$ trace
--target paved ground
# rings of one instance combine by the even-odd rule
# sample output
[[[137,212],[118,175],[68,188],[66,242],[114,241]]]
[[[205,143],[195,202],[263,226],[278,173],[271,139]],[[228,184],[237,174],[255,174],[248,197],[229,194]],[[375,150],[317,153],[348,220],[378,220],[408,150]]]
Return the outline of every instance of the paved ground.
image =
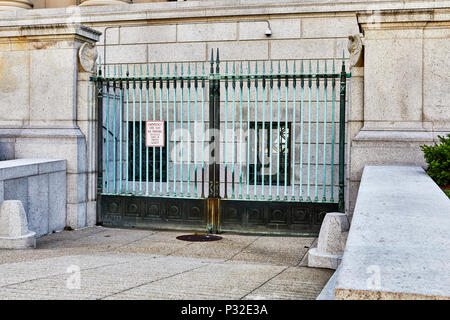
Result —
[[[37,250],[0,250],[0,299],[207,299],[315,299],[333,273],[333,270],[305,268],[306,246],[314,246],[317,238],[255,236],[223,234],[220,241],[203,243],[179,241],[175,237],[187,233],[139,230],[111,229],[100,227],[95,227],[77,231],[66,231],[46,236],[37,240]]]

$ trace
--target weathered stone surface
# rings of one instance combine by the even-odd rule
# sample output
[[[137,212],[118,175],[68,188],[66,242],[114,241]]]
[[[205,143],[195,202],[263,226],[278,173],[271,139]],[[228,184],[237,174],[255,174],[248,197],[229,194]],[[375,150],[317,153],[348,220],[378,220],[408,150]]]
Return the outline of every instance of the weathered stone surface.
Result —
[[[19,159],[15,160],[5,161],[0,162],[0,172],[4,172],[0,181],[0,204],[3,199],[8,200],[20,200],[25,210],[27,217],[27,222],[30,230],[35,232],[37,237],[39,237],[50,232],[62,230],[65,226],[66,204],[66,162],[63,160],[37,159]]]
[[[348,216],[344,213],[335,212],[331,213],[327,213],[322,223],[317,244],[317,248],[310,249],[308,253],[308,267],[314,267],[336,269],[339,265],[342,259],[342,254],[343,254],[348,233],[349,225]]]
[[[335,298],[335,292],[336,280],[341,267],[339,266],[333,274],[319,295],[316,299],[317,300],[334,300]]]
[[[67,189],[66,184],[66,174],[65,170],[63,171],[55,172],[48,174],[49,184],[49,197],[48,228],[48,232],[50,233],[63,230],[66,225],[66,198],[67,198],[65,190]]]
[[[358,27],[356,15],[349,17],[326,17],[306,18],[302,19],[302,38],[322,38],[347,37],[354,34],[359,32]]]
[[[35,233],[28,230],[27,216],[21,201],[15,200],[5,200],[0,207],[0,249],[23,249],[36,246],[35,237]]]
[[[336,299],[433,299],[450,298],[450,256],[448,232],[450,225],[450,200],[420,167],[402,166],[366,166],[362,177],[349,235],[336,285]]]
[[[169,43],[167,44],[148,44],[148,61],[153,62],[171,62],[194,61],[205,61],[206,57],[206,43]]]
[[[38,237],[48,233],[49,215],[49,182],[48,175],[38,175],[29,177],[28,178],[28,211],[29,213],[28,218],[29,226],[30,230],[34,231]]]
[[[274,40],[270,42],[271,58],[283,60],[288,59],[329,59],[336,57],[334,51],[335,43],[334,39],[302,39],[300,40]]]
[[[181,42],[202,41],[218,41],[237,40],[237,23],[234,22],[230,23],[226,22],[222,23],[216,23],[208,22],[210,23],[186,24],[179,24],[177,27],[177,41]]]
[[[176,25],[164,25],[160,26],[156,25],[148,25],[150,26],[128,27],[123,26],[119,29],[120,39],[120,44],[130,44],[153,43],[168,43],[177,41],[177,29]],[[107,44],[112,44],[109,39],[111,32],[111,38],[117,30],[114,28],[112,29],[108,29],[107,34]],[[101,41],[99,44],[103,44]]]
[[[347,233],[350,226],[347,215],[344,213],[334,212],[332,213],[327,213],[322,224],[320,232],[322,234],[319,236],[317,248],[319,252],[334,254],[343,254],[347,237]]]

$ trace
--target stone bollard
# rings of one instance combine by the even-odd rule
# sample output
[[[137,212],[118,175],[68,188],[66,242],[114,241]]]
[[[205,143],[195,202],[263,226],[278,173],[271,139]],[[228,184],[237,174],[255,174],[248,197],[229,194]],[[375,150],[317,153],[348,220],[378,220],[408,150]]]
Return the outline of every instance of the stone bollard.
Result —
[[[337,269],[342,259],[348,234],[349,226],[348,216],[344,213],[334,212],[326,215],[322,224],[319,235],[317,248],[310,249],[308,253],[308,266],[322,268]]]
[[[28,230],[28,223],[26,213],[20,200],[5,200],[0,207],[0,249],[17,249],[36,248],[36,243],[35,232]]]

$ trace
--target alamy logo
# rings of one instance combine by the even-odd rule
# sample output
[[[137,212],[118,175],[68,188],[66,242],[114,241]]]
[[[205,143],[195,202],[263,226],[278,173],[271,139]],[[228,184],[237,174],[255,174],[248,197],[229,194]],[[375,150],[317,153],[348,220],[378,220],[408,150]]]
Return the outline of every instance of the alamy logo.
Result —
[[[367,279],[366,282],[367,289],[372,290],[379,290],[381,287],[381,271],[379,266],[377,265],[371,265],[366,268],[366,273],[370,275]]]
[[[77,265],[71,265],[66,269],[66,273],[70,274],[66,281],[66,287],[71,290],[77,290],[81,289],[81,270],[79,266]]]

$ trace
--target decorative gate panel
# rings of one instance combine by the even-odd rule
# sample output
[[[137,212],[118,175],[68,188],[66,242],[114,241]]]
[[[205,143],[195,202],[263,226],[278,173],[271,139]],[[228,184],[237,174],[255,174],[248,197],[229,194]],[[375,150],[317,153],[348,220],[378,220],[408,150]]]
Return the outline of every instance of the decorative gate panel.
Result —
[[[99,219],[104,225],[117,226],[199,230],[213,232],[230,231],[279,234],[317,234],[324,216],[327,212],[344,210],[344,152],[346,80],[351,75],[346,73],[343,58],[341,72],[336,74],[334,61],[220,62],[218,50],[215,60],[212,53],[208,75],[204,63],[153,65],[99,65],[98,76],[91,79],[97,83],[100,126],[99,156]]]

